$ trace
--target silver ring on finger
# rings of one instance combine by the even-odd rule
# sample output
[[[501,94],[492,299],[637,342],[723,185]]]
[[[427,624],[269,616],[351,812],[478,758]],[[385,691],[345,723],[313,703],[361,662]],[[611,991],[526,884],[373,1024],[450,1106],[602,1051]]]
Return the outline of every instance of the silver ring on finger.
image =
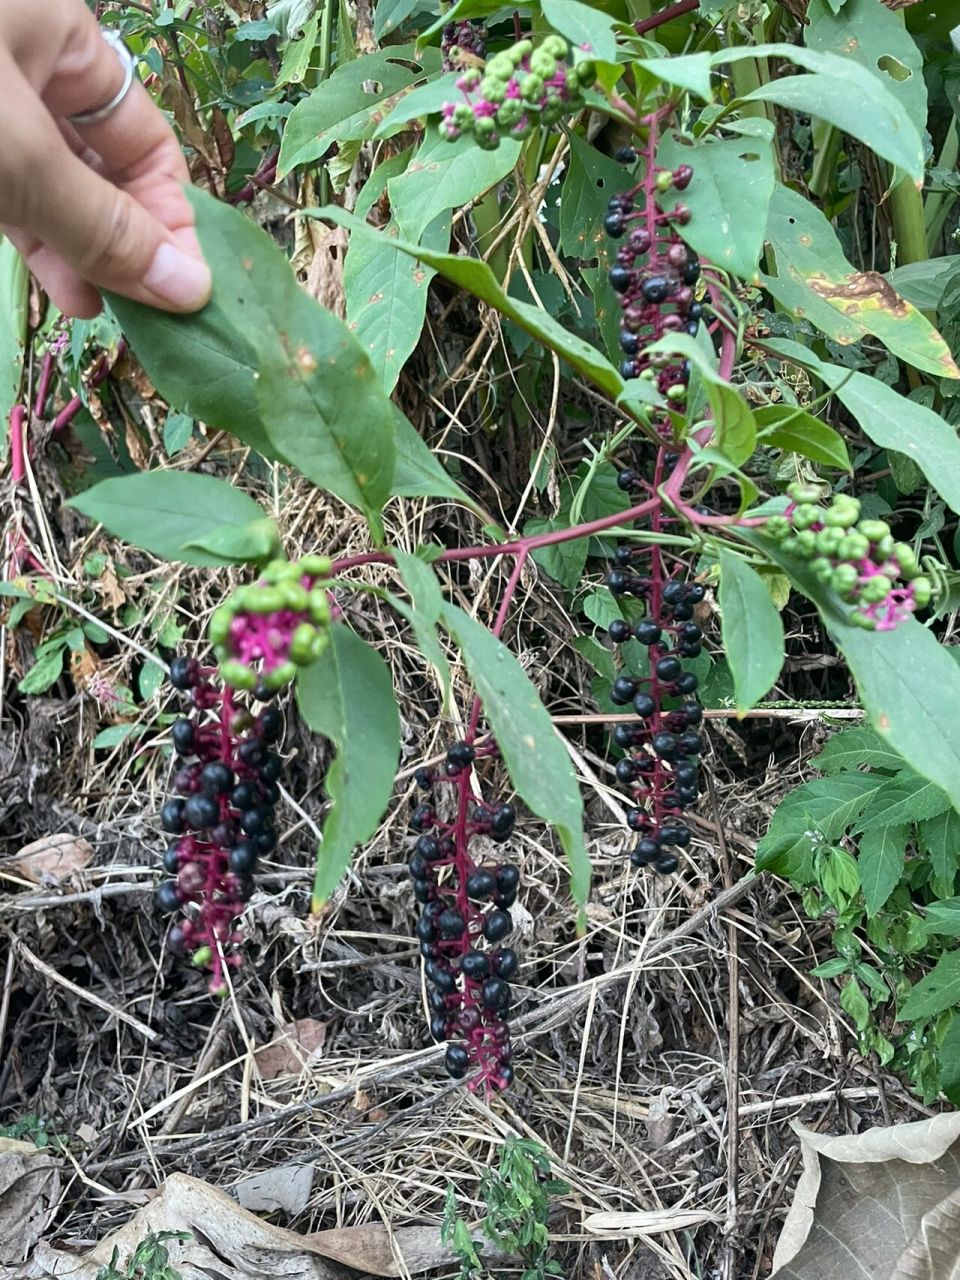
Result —
[[[66,118],[74,126],[87,126],[99,123],[110,117],[122,103],[129,93],[135,78],[136,60],[117,32],[105,31],[101,33],[104,40],[115,52],[123,69],[123,81],[117,93],[107,102],[88,111],[72,114]]]

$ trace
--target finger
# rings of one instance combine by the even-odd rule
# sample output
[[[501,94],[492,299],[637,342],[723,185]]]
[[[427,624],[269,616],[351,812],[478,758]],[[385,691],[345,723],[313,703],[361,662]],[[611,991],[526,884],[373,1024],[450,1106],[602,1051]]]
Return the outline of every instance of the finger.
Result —
[[[102,311],[102,301],[96,289],[85,281],[64,262],[33,237],[15,228],[0,224],[0,232],[6,236],[25,260],[29,268],[54,305],[66,316],[81,319],[91,319]]]
[[[83,278],[100,287],[167,310],[188,311],[199,309],[209,298],[211,283],[208,267],[176,241],[178,233],[191,233],[192,213],[181,192],[182,209],[161,196],[166,222],[139,203],[134,193],[119,188],[91,170],[72,152],[12,60],[0,56],[0,80],[5,88],[0,103],[0,126],[11,146],[0,149],[0,217],[25,231]]]

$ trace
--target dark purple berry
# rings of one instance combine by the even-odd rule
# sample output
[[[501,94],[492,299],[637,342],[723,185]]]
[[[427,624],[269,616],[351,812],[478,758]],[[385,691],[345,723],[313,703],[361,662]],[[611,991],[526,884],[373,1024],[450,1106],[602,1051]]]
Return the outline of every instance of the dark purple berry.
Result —
[[[162,861],[163,869],[171,874],[175,874],[179,868],[181,855],[180,856],[179,846],[176,842],[168,845],[164,853]]]
[[[628,492],[634,489],[640,484],[641,478],[635,470],[629,469],[625,469],[618,472],[617,483],[618,487],[622,490]]]
[[[161,883],[158,887],[155,894],[155,901],[158,908],[162,913],[167,914],[174,912],[179,908],[181,901],[179,891],[175,881],[169,880]]]
[[[508,983],[498,977],[491,977],[484,982],[481,993],[481,998],[485,1006],[494,1011],[502,1010],[510,1001],[510,989]]]
[[[492,818],[490,825],[491,835],[495,840],[500,841],[507,839],[513,833],[516,817],[516,812],[512,804],[505,803],[498,806]]]
[[[421,766],[415,771],[414,778],[417,786],[423,790],[428,790],[433,786],[434,780],[434,773],[429,767]]]
[[[615,679],[610,692],[610,700],[617,705],[626,705],[632,701],[637,692],[637,680],[632,677],[621,675]]]
[[[237,754],[241,762],[251,768],[257,768],[265,758],[266,753],[263,741],[259,738],[254,737],[246,740],[240,744]]]
[[[654,866],[656,871],[661,874],[669,874],[675,872],[679,865],[679,859],[675,854],[669,853],[663,853],[654,861]]]
[[[675,681],[682,671],[682,666],[679,660],[671,655],[667,655],[659,659],[656,665],[656,674],[659,679],[667,682],[671,682]]]
[[[420,855],[414,853],[408,863],[408,867],[409,873],[414,880],[423,880],[427,878],[427,864]]]
[[[263,782],[269,784],[276,783],[282,775],[283,763],[280,757],[273,753],[268,753],[257,769],[257,774]]]
[[[415,848],[416,853],[427,862],[433,862],[438,860],[441,856],[440,844],[434,837],[425,835],[419,838],[416,843]]]
[[[683,672],[676,681],[676,688],[680,694],[691,694],[696,691],[699,682],[697,676],[691,672]]]
[[[258,804],[241,815],[241,829],[248,835],[257,835],[269,827],[272,819],[272,813],[270,807],[262,804]]]
[[[201,775],[201,787],[205,794],[212,797],[218,796],[230,790],[234,784],[234,774],[232,769],[222,761],[211,761],[203,767]]]
[[[461,970],[464,976],[472,981],[482,981],[489,975],[489,958],[485,953],[473,950],[466,953],[461,959]]]
[[[515,976],[519,969],[519,959],[517,953],[509,947],[497,949],[490,957],[492,967],[497,976],[503,979],[508,980]]]
[[[466,889],[468,897],[474,901],[483,901],[489,899],[497,889],[497,878],[489,871],[482,869],[471,873],[466,882]]]
[[[632,274],[630,270],[620,265],[615,265],[610,270],[608,274],[609,283],[614,290],[619,293],[625,293],[630,286],[632,278]]]
[[[608,631],[611,641],[618,644],[624,642],[631,637],[631,629],[628,622],[623,619],[614,619],[610,624]]]
[[[257,717],[257,726],[262,740],[267,743],[272,743],[278,741],[282,733],[283,727],[283,714],[276,708],[267,708]]]
[[[672,290],[669,281],[661,276],[654,275],[649,277],[643,282],[642,291],[644,298],[651,303],[658,304],[666,300]]]
[[[436,819],[436,814],[432,805],[424,804],[416,807],[413,812],[410,819],[410,826],[414,831],[421,832],[433,826]]]
[[[445,1066],[449,1075],[455,1079],[460,1079],[465,1075],[468,1069],[470,1060],[469,1052],[463,1045],[452,1044],[447,1047],[445,1055]]]
[[[430,1029],[431,1037],[437,1042],[443,1042],[447,1037],[447,1018],[442,1014],[434,1014],[430,1020]]]
[[[653,620],[643,620],[638,623],[634,629],[633,634],[636,640],[640,643],[647,646],[656,644],[660,641],[662,633],[660,628]]]
[[[646,719],[652,716],[657,709],[657,705],[653,698],[647,693],[638,693],[633,700],[633,709],[637,716],[642,719]]]
[[[466,929],[466,923],[461,912],[454,908],[447,908],[441,914],[438,921],[438,925],[442,937],[450,939],[461,937]]]
[[[229,869],[238,876],[249,877],[255,872],[258,864],[258,857],[257,850],[251,842],[241,842],[232,849],[228,856]]]
[[[179,690],[184,691],[196,684],[199,677],[199,666],[196,660],[178,654],[170,663],[169,679],[172,686]]]
[[[259,855],[264,856],[273,851],[277,847],[278,838],[276,830],[271,826],[259,832],[253,837],[253,843]]]
[[[679,754],[687,756],[694,755],[699,755],[703,750],[703,740],[699,734],[692,732],[684,732],[677,740],[677,745]]]
[[[189,755],[193,749],[195,741],[195,727],[192,719],[182,718],[175,721],[171,728],[171,737],[176,753],[181,756]]]
[[[452,744],[448,749],[446,755],[449,762],[461,768],[463,768],[471,764],[475,757],[475,751],[472,745],[462,741]]]
[[[623,236],[625,229],[625,224],[622,215],[618,212],[611,212],[605,217],[603,225],[607,235],[614,239],[618,239]]]
[[[188,826],[195,830],[204,830],[217,823],[219,816],[219,806],[216,800],[209,795],[200,794],[189,797],[186,801],[184,808],[184,818]]]
[[[416,927],[416,932],[419,942],[432,943],[437,941],[439,933],[435,923],[425,915],[418,920]]]
[[[184,808],[186,802],[182,799],[174,798],[165,802],[160,811],[160,820],[163,830],[169,833],[179,835],[184,831]]]
[[[651,744],[656,754],[662,758],[669,758],[678,754],[678,743],[676,738],[673,734],[666,732],[661,732],[654,735],[651,740]]]
[[[490,943],[497,943],[506,937],[512,930],[513,926],[511,917],[506,911],[497,909],[487,915],[483,924],[483,935]]]

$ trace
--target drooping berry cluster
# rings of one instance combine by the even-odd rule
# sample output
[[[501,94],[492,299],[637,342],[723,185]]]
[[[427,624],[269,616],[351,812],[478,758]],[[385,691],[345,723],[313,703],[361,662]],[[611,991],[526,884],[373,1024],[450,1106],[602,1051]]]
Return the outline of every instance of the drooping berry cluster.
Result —
[[[235,704],[232,690],[217,683],[215,670],[202,668],[196,660],[179,655],[170,665],[170,684],[191,696],[192,713],[175,721],[170,733],[180,764],[173,783],[177,796],[164,803],[159,816],[163,830],[172,838],[163,857],[163,867],[173,878],[161,882],[156,893],[157,904],[164,913],[183,912],[183,918],[171,929],[167,939],[174,954],[190,955],[195,966],[210,969],[209,989],[213,995],[225,993],[224,966],[241,963],[236,947],[243,937],[234,926],[253,890],[252,877],[260,857],[271,852],[278,844],[273,810],[279,798],[280,757],[269,748],[281,738],[284,718],[278,709],[266,706],[255,716]]]
[[[441,42],[442,68],[443,72],[461,71],[473,65],[472,58],[482,62],[486,56],[487,29],[483,23],[466,20],[449,23],[443,29]]]
[[[638,723],[617,723],[612,737],[625,754],[615,767],[618,780],[628,788],[634,804],[627,814],[628,825],[640,838],[630,857],[636,867],[651,865],[662,874],[675,871],[679,857],[670,848],[687,846],[691,831],[677,819],[678,815],[699,797],[697,758],[704,748],[698,729],[704,713],[693,696],[699,684],[696,674],[683,668],[681,659],[697,657],[701,651],[702,630],[693,619],[694,607],[706,594],[700,583],[684,583],[676,578],[660,581],[655,566],[643,577],[628,567],[645,549],[623,546],[617,549],[618,567],[610,571],[606,584],[616,597],[630,595],[645,602],[645,616],[632,624],[621,617],[609,625],[609,637],[618,646],[632,638],[647,649],[650,669],[645,676],[619,675],[612,686],[611,701],[620,706],[632,705]]]
[[[464,101],[443,104],[440,128],[446,139],[453,140],[465,133],[472,133],[478,146],[485,150],[495,150],[504,136],[519,140],[526,139],[538,125],[553,126],[563,115],[576,112],[583,107],[583,89],[596,79],[595,65],[585,60],[575,65],[568,63],[568,43],[559,36],[549,35],[535,50],[530,39],[524,39],[489,60],[483,73],[477,68],[468,68],[456,83]]]
[[[790,504],[784,516],[771,517],[764,526],[765,532],[788,550],[809,561],[811,569],[820,581],[834,590],[844,601],[855,606],[849,621],[868,630],[888,631],[931,602],[933,591],[931,580],[921,573],[915,552],[907,544],[895,541],[885,520],[860,518],[861,507],[857,499],[845,494],[835,494],[827,506],[820,505],[821,489],[795,482],[786,489]]]
[[[654,167],[638,188],[611,197],[603,227],[614,240],[625,239],[609,272],[609,282],[621,299],[620,345],[625,357],[619,370],[625,379],[641,378],[655,382],[658,391],[682,412],[685,407],[690,372],[689,361],[659,352],[647,354],[646,348],[669,333],[697,334],[704,309],[694,290],[701,273],[700,261],[676,230],[690,221],[690,209],[680,201],[666,211],[658,203],[670,189],[685,190],[694,175],[690,165],[682,165],[672,172]],[[669,434],[668,415],[658,415],[657,425]],[[635,200],[643,194],[639,208]]]
[[[428,983],[432,1036],[438,1042],[449,1040],[444,1062],[451,1077],[463,1079],[474,1066],[478,1069],[470,1087],[507,1088],[513,1080],[508,1021],[511,1002],[510,980],[520,968],[517,953],[504,943],[514,927],[509,910],[517,899],[520,872],[515,865],[475,859],[475,847],[482,842],[505,843],[513,833],[516,815],[512,804],[476,803],[471,783],[477,762],[497,756],[495,745],[474,746],[462,740],[449,746],[443,771],[439,774],[428,768],[419,769],[416,782],[431,798],[416,805],[409,824],[418,837],[409,864],[415,895],[423,910],[416,928]],[[450,796],[448,817],[440,814]]]
[[[257,582],[240,588],[211,615],[209,637],[220,666],[221,677],[231,687],[251,691],[263,701],[295,678],[298,668],[310,664],[322,654],[328,642],[332,611],[324,583],[332,563],[325,557],[309,555],[296,562],[275,559],[266,566]]]

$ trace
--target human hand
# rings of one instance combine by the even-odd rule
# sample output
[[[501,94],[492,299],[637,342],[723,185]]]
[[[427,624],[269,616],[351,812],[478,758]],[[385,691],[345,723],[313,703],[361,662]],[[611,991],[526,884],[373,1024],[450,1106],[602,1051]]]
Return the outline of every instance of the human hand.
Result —
[[[111,114],[99,123],[70,125],[67,116],[93,111],[112,100],[123,84],[124,68],[82,0],[0,0],[0,228],[18,249],[56,306],[67,315],[89,318],[102,307],[97,286],[171,312],[197,311],[210,297],[211,280],[194,229],[194,214],[183,188],[189,181],[187,166],[174,133],[138,81]]]

